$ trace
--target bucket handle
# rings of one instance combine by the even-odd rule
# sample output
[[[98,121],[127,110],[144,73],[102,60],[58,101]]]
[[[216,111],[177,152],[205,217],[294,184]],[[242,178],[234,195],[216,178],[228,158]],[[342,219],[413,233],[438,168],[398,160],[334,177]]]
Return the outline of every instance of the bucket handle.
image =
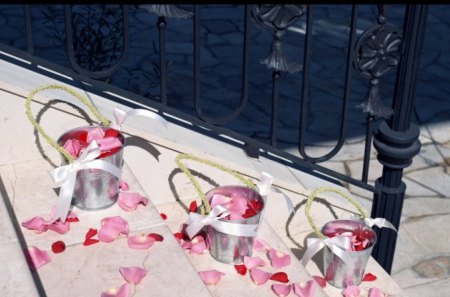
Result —
[[[42,86],[31,91],[27,97],[25,107],[27,116],[30,121],[34,127],[44,138],[47,142],[66,158],[69,163],[75,162],[75,160],[72,155],[68,152],[61,146],[50,136],[46,133],[42,127],[35,119],[32,113],[31,108],[31,102],[34,96],[38,93],[46,90],[53,89],[62,90],[72,95],[82,102],[100,122],[100,124],[105,126],[109,126],[111,122],[106,118],[100,114],[100,113],[90,101],[85,97],[80,94],[74,90],[68,87],[61,85],[53,84]]]
[[[320,187],[315,190],[308,195],[307,201],[305,207],[305,213],[309,223],[314,230],[318,237],[324,239],[326,238],[318,227],[314,222],[313,218],[310,212],[313,200],[320,194],[324,192],[333,192],[338,194],[347,200],[356,207],[360,214],[363,219],[367,219],[367,214],[361,205],[354,199],[349,195],[342,191],[338,189],[330,187]]]
[[[237,172],[223,165],[214,162],[209,160],[204,159],[188,154],[180,154],[176,157],[175,161],[177,165],[186,175],[190,181],[193,185],[202,201],[202,205],[200,209],[202,215],[208,215],[211,211],[211,205],[197,180],[194,177],[191,172],[182,162],[182,160],[192,160],[200,163],[205,164],[220,170],[228,173],[240,180],[244,184],[248,187],[254,190],[256,187],[252,180],[246,178]]]

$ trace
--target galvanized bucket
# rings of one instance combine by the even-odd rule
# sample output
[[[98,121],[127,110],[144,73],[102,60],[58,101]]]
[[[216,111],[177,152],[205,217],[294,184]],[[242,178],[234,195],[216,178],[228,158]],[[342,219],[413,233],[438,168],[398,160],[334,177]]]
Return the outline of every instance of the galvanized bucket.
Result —
[[[110,173],[100,169],[83,169],[78,171],[72,198],[72,204],[81,209],[86,210],[98,210],[106,208],[113,205],[117,201],[119,192],[119,178]],[[123,164],[123,149],[125,141],[123,134],[119,133],[118,138],[122,143],[122,147],[118,151],[111,155],[110,155],[101,159],[121,169]],[[81,132],[99,128],[97,127],[87,126],[85,127],[79,127],[68,131],[58,138],[57,142],[61,147],[69,139],[74,138]],[[62,165],[67,164],[67,160],[62,156]],[[109,127],[100,127],[105,130]]]
[[[255,236],[237,236],[223,233],[216,230],[211,226],[207,226],[206,231],[206,239],[211,256],[218,261],[229,264],[234,263],[234,264],[243,262],[245,256],[250,256],[252,255]],[[239,196],[250,201],[254,199],[261,201],[263,206],[261,210],[255,215],[246,219],[238,220],[233,220],[219,219],[228,224],[255,224],[259,225],[265,205],[265,200],[257,191],[245,186],[236,186],[222,186],[214,189],[205,194],[209,202],[215,194],[219,194],[231,197]]]
[[[359,251],[344,251],[352,259],[352,263],[351,267],[348,267],[341,258],[332,252],[329,247],[325,246],[323,254],[325,279],[332,285],[339,288],[344,288],[351,285],[359,285],[361,282],[374,245],[375,245],[377,239],[376,234],[372,228],[366,225],[363,221],[353,220],[335,220],[329,222],[323,226],[322,233],[327,237],[327,230],[332,229],[336,229],[345,230],[353,233],[356,232],[364,232],[365,236],[369,239],[370,244],[366,249]]]

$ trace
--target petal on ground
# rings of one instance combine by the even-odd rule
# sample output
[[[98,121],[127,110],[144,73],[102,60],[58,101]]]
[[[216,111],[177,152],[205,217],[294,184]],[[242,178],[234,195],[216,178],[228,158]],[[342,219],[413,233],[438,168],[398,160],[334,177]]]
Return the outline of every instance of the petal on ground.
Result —
[[[147,275],[148,271],[148,270],[138,267],[120,267],[119,270],[124,279],[129,283],[134,285],[139,284],[142,279]]]
[[[270,278],[272,274],[261,270],[257,268],[254,268],[250,270],[250,275],[253,282],[257,285],[261,285],[267,282],[269,278]]]
[[[288,266],[291,262],[291,258],[290,255],[274,249],[275,248],[271,248],[268,252],[268,257],[270,260],[272,267],[276,268],[276,269]]]
[[[203,271],[198,272],[200,277],[206,285],[214,285],[218,283],[221,279],[224,274],[225,276],[225,273],[223,273],[214,269],[215,270],[211,270]]]
[[[284,297],[288,296],[292,288],[292,285],[290,284],[287,285],[283,284],[273,284],[271,287],[273,292],[278,296],[280,297]]]
[[[45,251],[33,246],[29,247],[25,250],[25,256],[31,268],[35,270],[52,261],[51,260],[49,253]]]

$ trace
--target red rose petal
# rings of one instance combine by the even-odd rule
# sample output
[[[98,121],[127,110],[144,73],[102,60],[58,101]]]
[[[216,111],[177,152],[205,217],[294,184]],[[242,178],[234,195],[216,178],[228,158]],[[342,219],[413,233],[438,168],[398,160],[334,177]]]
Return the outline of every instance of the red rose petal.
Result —
[[[119,131],[111,128],[110,128],[106,130],[105,133],[104,137],[117,137],[120,133]]]
[[[196,212],[198,208],[197,203],[194,199],[190,204],[189,207],[189,212]]]
[[[99,240],[98,239],[94,239],[88,238],[89,239],[85,239],[85,241],[83,243],[84,246],[88,246],[99,242]]]
[[[284,272],[279,272],[275,273],[268,279],[280,282],[285,283],[289,282],[288,275]]]
[[[175,238],[180,239],[178,240],[182,240],[184,237],[182,233],[181,232],[177,232],[173,234]]]
[[[378,277],[370,273],[366,273],[363,278],[362,281],[375,281],[377,278]]]
[[[148,237],[150,237],[154,239],[156,241],[160,241],[161,243],[164,239],[165,238],[161,235],[156,233],[152,233],[148,234]]]
[[[320,276],[312,276],[314,280],[318,283],[321,288],[325,288],[327,283],[325,279],[326,278],[324,278]]]
[[[161,218],[164,220],[168,219],[167,218],[167,215],[164,213],[160,213]]]
[[[85,239],[89,239],[96,235],[97,235],[97,229],[91,228],[90,228],[86,234],[85,237]]]
[[[75,222],[79,222],[79,221],[78,217],[67,217],[66,220],[66,222],[71,222],[69,223]]]
[[[81,143],[82,143],[86,145],[87,143],[87,139],[88,133],[87,131],[83,131],[79,134],[78,139]]]
[[[242,216],[244,218],[249,218],[254,216],[258,213],[256,211],[250,208],[248,208]]]
[[[246,266],[243,264],[237,264],[235,265],[234,266],[234,267],[239,274],[244,275],[246,274],[247,270]]]
[[[64,251],[66,247],[64,242],[62,241],[57,241],[53,243],[51,247],[53,252],[53,253],[57,254],[55,253],[60,253]]]

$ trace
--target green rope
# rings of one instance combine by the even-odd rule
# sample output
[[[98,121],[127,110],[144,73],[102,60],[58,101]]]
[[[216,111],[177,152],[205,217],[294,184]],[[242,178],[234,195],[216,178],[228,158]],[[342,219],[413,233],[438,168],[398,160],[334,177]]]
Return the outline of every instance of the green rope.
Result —
[[[319,238],[325,238],[321,231],[314,222],[310,212],[313,200],[320,194],[324,192],[332,192],[336,193],[340,195],[350,202],[350,203],[356,207],[362,217],[363,218],[367,218],[367,214],[361,205],[354,199],[344,192],[335,188],[329,187],[322,187],[315,190],[309,194],[305,208],[305,213],[309,223]]]
[[[47,134],[35,119],[32,113],[31,108],[31,104],[32,98],[38,93],[50,89],[57,89],[65,91],[78,99],[87,106],[94,116],[100,121],[102,125],[109,126],[110,122],[107,118],[103,117],[89,100],[78,93],[74,90],[65,86],[61,85],[52,84],[50,85],[42,86],[35,89],[30,92],[26,99],[26,105],[25,103],[27,117],[34,127],[44,138],[47,142],[66,158],[69,163],[71,163],[75,160],[70,153],[69,153],[61,146],[50,136]]]
[[[202,215],[208,215],[211,211],[211,206],[204,192],[201,188],[199,183],[194,177],[190,171],[182,162],[182,160],[191,160],[196,161],[200,163],[208,165],[230,174],[239,180],[248,187],[255,190],[256,186],[251,179],[247,179],[237,172],[223,165],[214,162],[209,160],[199,158],[189,154],[180,154],[176,157],[175,161],[177,165],[186,175],[190,181],[193,185],[202,201],[202,205],[200,206],[200,210]]]

